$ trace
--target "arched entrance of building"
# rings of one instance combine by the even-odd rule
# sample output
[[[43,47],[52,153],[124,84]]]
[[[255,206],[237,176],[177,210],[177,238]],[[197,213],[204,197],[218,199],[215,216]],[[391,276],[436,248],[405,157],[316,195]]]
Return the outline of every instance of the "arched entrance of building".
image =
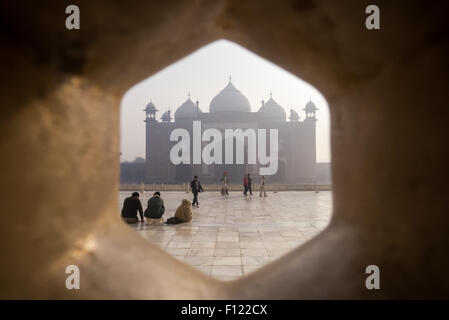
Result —
[[[191,181],[192,178],[192,174],[191,165],[185,164],[180,164],[176,166],[176,171],[175,176],[176,182],[181,183],[183,183]]]

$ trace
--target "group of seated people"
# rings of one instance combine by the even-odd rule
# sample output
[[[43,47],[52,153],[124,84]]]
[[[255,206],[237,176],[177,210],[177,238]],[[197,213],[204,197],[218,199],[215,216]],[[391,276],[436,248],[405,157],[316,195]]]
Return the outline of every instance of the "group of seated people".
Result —
[[[140,222],[145,222],[148,224],[160,224],[165,222],[167,224],[177,224],[192,221],[192,205],[190,201],[186,199],[183,199],[181,204],[177,209],[174,217],[168,218],[166,222],[162,217],[165,212],[164,202],[159,191],[156,191],[148,201],[147,209],[144,212],[139,197],[139,192],[133,192],[132,195],[124,200],[121,216],[124,221],[129,224]]]

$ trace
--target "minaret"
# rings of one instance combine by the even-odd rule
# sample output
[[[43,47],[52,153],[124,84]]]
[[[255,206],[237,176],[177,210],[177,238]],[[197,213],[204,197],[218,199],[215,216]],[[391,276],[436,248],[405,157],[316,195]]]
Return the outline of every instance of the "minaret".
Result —
[[[150,128],[152,123],[157,123],[156,114],[158,110],[155,106],[150,99],[150,101],[147,105],[143,111],[145,111],[146,115],[146,117],[144,121],[146,124],[146,160],[147,164],[149,163],[150,155]]]
[[[308,160],[306,160],[306,164],[309,168],[308,171],[310,175],[307,179],[311,182],[314,182],[316,185],[316,120],[316,111],[318,110],[315,105],[310,99],[306,105],[304,109],[305,113],[305,119],[303,122],[306,126],[306,132],[304,138],[307,144],[306,149],[307,150],[304,155],[304,158]]]
[[[157,122],[156,115],[156,114],[158,110],[152,102],[150,98],[150,102],[147,105],[143,111],[147,112],[146,113],[146,118],[144,121],[148,123],[149,122]]]
[[[200,112],[201,114],[199,107],[199,100],[197,100],[196,103],[197,118],[200,119]]]

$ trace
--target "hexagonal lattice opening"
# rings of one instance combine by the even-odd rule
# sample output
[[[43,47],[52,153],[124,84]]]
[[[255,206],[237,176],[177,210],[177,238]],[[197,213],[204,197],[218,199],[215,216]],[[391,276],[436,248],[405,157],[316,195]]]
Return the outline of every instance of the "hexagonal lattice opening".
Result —
[[[131,226],[146,239],[162,248],[180,260],[218,279],[231,280],[248,273],[287,253],[320,232],[329,222],[332,205],[330,186],[329,116],[327,103],[323,96],[309,84],[232,42],[219,40],[204,47],[131,88],[122,99],[121,122],[121,190],[119,194],[120,207],[131,192],[139,192],[143,210],[148,207],[147,203],[155,191],[161,192],[165,207],[164,220],[173,216],[184,198],[192,201],[189,183],[197,174],[205,191],[199,195],[201,206],[192,208],[193,217],[191,222],[172,225],[162,223],[152,224],[129,220]],[[237,163],[238,139],[231,140],[233,149],[226,149],[226,129],[254,130],[257,135],[256,148],[252,149],[250,138],[243,139],[244,152],[243,163]],[[270,154],[270,161],[277,161],[276,170],[273,174],[263,174],[261,168],[268,167],[259,154],[255,154],[255,164],[251,160],[251,150],[261,149],[259,131],[267,129],[266,155]],[[189,133],[187,163],[177,163],[173,157],[181,156],[186,149],[174,155],[172,151],[180,140],[171,138],[172,132],[180,129]],[[222,136],[220,145],[209,153],[204,150],[209,143],[203,132],[216,128]],[[203,137],[200,152],[195,150],[195,122],[200,124]],[[243,194],[243,176],[249,172],[252,177],[252,193]],[[271,128],[277,131],[278,150],[271,153]],[[210,154],[214,162],[210,164],[206,158]],[[266,194],[261,189],[263,175]],[[227,158],[226,152],[231,150],[232,156]],[[200,156],[195,163],[195,152]],[[225,171],[227,180],[222,182]]]

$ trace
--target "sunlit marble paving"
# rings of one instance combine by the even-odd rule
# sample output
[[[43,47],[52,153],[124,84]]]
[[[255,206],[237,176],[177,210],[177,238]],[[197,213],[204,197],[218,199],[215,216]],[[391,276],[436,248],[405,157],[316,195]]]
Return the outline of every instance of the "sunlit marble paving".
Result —
[[[171,225],[145,225],[140,223],[131,225],[142,237],[156,244],[180,260],[185,262],[213,277],[224,280],[232,280],[250,272],[269,262],[305,242],[327,226],[331,216],[332,198],[330,190],[317,193],[311,191],[301,192],[287,192],[269,193],[267,198],[260,198],[256,192],[253,196],[244,197],[241,193],[235,192],[225,198],[218,193],[212,192],[204,192],[199,195],[200,208],[193,208],[193,221],[187,224]],[[177,207],[184,198],[192,200],[192,195],[184,192],[161,192],[166,208],[165,219],[173,215]],[[153,192],[146,192],[139,197],[145,210],[147,201]],[[129,196],[132,192],[119,192],[120,207],[125,197]]]

